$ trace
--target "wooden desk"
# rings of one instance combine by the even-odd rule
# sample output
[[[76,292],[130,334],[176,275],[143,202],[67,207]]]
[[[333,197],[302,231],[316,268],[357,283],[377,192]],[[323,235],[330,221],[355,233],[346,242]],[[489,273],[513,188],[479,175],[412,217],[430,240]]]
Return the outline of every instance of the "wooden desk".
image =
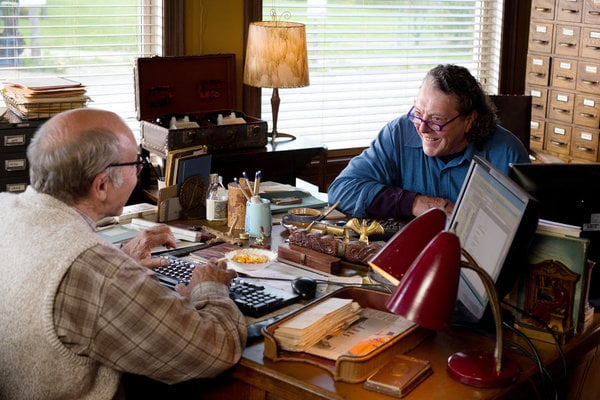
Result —
[[[352,384],[334,381],[326,371],[313,365],[294,362],[274,362],[263,358],[263,342],[248,345],[239,364],[215,384],[210,387],[206,398],[223,399],[281,399],[300,400],[323,399],[391,399],[391,397],[363,389],[361,384]],[[505,353],[519,363],[521,372],[517,382],[509,387],[494,389],[477,389],[459,383],[448,377],[445,370],[448,356],[457,351],[481,347],[493,349],[494,340],[466,330],[454,330],[447,333],[438,333],[407,354],[431,361],[434,373],[409,394],[405,399],[462,399],[547,399],[547,394],[539,393],[540,379],[536,364],[530,359],[510,348],[509,339],[505,343]],[[564,348],[568,366],[568,383],[561,378],[562,370],[558,353],[552,345],[535,342],[544,363],[548,368],[561,394],[559,398],[592,400],[600,398],[600,384],[596,376],[600,363],[600,315],[596,315],[592,326],[583,333],[570,341]],[[568,390],[568,398],[563,394]]]

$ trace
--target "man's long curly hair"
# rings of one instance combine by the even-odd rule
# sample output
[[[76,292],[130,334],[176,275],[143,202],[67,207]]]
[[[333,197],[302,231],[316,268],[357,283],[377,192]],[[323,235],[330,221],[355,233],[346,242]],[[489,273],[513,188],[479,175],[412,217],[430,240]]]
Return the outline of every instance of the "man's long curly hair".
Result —
[[[473,112],[478,113],[474,121],[471,128],[466,134],[467,140],[478,148],[485,142],[495,129],[498,122],[495,106],[489,97],[484,92],[480,84],[471,74],[467,68],[460,66],[446,64],[448,65],[439,65],[429,71],[424,79],[432,83],[434,87],[446,94],[455,96],[458,100],[458,110],[461,115],[467,115]]]

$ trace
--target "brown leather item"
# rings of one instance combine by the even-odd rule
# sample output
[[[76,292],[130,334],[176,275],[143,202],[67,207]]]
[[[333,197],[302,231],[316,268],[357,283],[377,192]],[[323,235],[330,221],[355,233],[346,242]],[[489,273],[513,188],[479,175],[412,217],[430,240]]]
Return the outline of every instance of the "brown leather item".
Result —
[[[278,251],[278,256],[281,258],[291,262],[313,268],[317,270],[331,274],[335,274],[338,273],[341,267],[341,259],[337,257],[332,256],[306,248],[293,245],[290,245],[289,248],[285,246],[279,246]]]

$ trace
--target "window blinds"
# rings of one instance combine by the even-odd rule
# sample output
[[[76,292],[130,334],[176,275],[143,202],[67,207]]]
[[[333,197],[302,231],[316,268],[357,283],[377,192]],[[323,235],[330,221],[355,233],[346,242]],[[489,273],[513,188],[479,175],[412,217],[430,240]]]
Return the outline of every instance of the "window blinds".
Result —
[[[368,145],[385,123],[408,111],[414,101],[425,72],[439,63],[451,63],[466,66],[480,81],[487,93],[496,94],[498,88],[502,13],[502,0],[473,1],[432,0],[288,0],[272,1],[265,0],[263,4],[263,20],[285,19],[306,24],[310,79],[310,87],[280,90],[281,103],[278,118],[278,131],[313,138],[333,149]],[[262,118],[272,125],[270,100],[272,89],[263,89],[261,102]]]
[[[64,77],[80,82],[87,87],[87,94],[91,97],[90,107],[106,109],[116,112],[128,121],[134,131],[140,130],[135,117],[134,87],[133,69],[135,57],[160,55],[162,47],[162,1],[152,0],[117,0],[101,2],[90,0],[22,0],[18,2],[0,1],[0,76],[3,80],[30,77]]]

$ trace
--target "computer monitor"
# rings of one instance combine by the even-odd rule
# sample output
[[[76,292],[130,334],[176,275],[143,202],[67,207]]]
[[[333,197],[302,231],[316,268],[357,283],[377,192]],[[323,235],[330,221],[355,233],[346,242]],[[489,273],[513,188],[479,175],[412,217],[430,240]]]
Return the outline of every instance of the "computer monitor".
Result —
[[[509,177],[513,180],[532,196],[540,202],[540,218],[586,228],[584,225],[595,221],[591,218],[595,214],[600,215],[600,164],[534,163],[536,164],[510,164]]]
[[[481,268],[487,272],[495,283],[501,299],[511,290],[517,278],[519,270],[523,268],[527,261],[526,254],[538,224],[537,202],[525,191],[487,161],[476,156],[472,162],[458,197],[455,208],[446,228],[460,238],[461,247],[469,253]],[[459,309],[465,309],[469,312],[465,316],[468,321],[480,321],[488,305],[488,297],[481,279],[474,271],[462,268],[458,293]]]

